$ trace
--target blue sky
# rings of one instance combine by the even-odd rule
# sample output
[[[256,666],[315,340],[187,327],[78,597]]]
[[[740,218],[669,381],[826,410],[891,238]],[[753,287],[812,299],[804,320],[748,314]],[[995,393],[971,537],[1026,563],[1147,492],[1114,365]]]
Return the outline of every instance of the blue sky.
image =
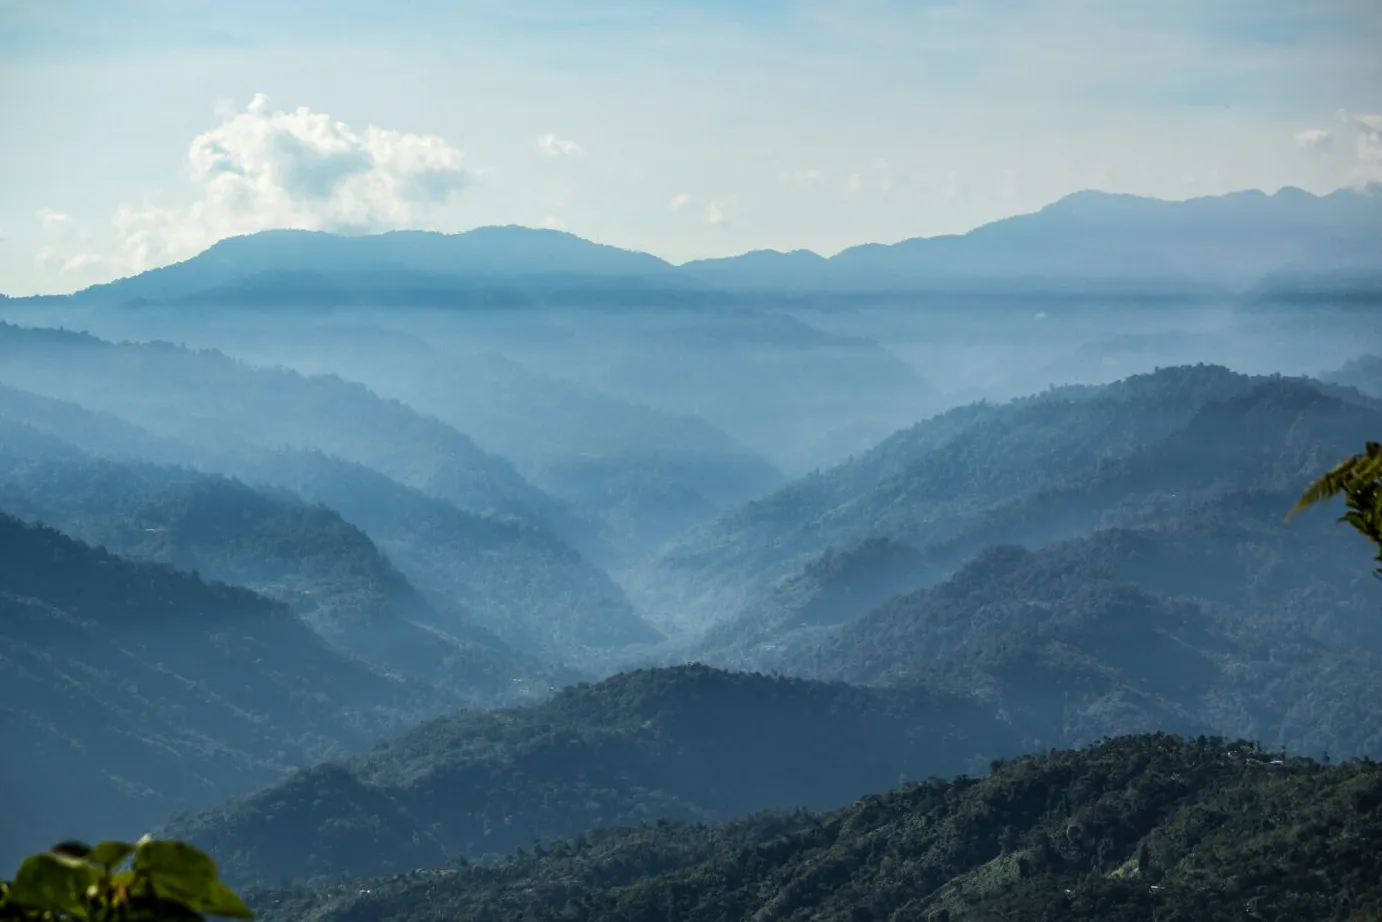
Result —
[[[363,231],[409,226],[454,231],[497,222],[566,228],[585,237],[681,260],[764,247],[832,252],[857,243],[957,232],[1088,187],[1173,198],[1293,184],[1318,192],[1382,178],[1382,4],[1372,0],[1049,0],[795,2],[791,0],[564,0],[205,2],[201,0],[0,0],[0,162],[7,188],[0,200],[0,292],[66,291],[191,255],[220,237],[279,225]]]

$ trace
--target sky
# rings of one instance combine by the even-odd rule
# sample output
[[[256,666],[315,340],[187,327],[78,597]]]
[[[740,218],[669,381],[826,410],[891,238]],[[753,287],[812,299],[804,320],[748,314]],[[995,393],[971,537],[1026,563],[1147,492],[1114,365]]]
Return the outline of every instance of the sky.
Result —
[[[494,223],[552,227],[678,262],[763,248],[833,253],[849,245],[960,232],[1088,188],[1173,199],[1293,185],[1319,194],[1382,179],[1382,3],[1377,0],[847,0],[413,0],[406,4],[353,0],[0,0],[0,292],[12,295],[69,291],[190,257],[221,238],[280,226],[358,233],[404,228],[457,232]]]

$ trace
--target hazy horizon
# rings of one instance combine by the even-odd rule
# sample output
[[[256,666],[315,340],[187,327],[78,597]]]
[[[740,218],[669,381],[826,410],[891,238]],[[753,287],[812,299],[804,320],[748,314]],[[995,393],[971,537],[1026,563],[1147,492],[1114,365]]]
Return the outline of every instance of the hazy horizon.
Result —
[[[515,10],[482,1],[377,13],[364,4],[216,7],[143,0],[120,9],[16,2],[0,6],[0,80],[26,91],[8,95],[0,170],[17,181],[0,211],[0,290],[12,295],[70,291],[186,258],[227,237],[277,227],[374,232],[396,229],[459,231],[490,225],[546,226],[679,262],[768,249],[833,253],[852,245],[959,233],[1088,188],[1168,199],[1295,186],[1318,194],[1382,179],[1382,11],[1360,0],[1315,5],[1236,2],[1095,10],[1079,2],[843,5],[805,2],[588,4],[576,9],[543,1]],[[270,15],[283,32],[258,28]]]

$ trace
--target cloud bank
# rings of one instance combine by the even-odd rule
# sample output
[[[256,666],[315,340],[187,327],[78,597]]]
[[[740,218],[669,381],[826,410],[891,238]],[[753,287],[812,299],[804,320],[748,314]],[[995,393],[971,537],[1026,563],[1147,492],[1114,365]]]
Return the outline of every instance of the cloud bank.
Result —
[[[358,131],[324,113],[301,107],[291,111],[278,110],[262,92],[241,111],[222,114],[220,125],[195,137],[188,150],[189,175],[196,191],[191,203],[182,207],[123,204],[110,220],[118,239],[115,255],[101,255],[100,251],[68,254],[59,261],[66,272],[100,268],[134,273],[192,256],[222,238],[280,228],[362,233],[428,225],[434,211],[451,200],[473,178],[464,165],[464,153],[440,137],[400,132],[370,125]],[[53,230],[63,221],[57,212],[39,214],[43,228]]]

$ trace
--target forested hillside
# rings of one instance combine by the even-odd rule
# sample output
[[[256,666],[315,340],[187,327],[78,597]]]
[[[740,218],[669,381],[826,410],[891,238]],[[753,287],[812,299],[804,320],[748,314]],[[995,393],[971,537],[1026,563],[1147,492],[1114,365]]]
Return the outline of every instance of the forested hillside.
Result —
[[[989,777],[923,781],[826,814],[769,815],[720,826],[666,825],[584,836],[574,841],[543,844],[496,865],[465,864],[325,887],[255,891],[251,900],[267,922],[308,919],[324,922],[368,918],[389,922],[467,918],[503,920],[799,919],[982,922],[993,919],[1227,922],[1245,917],[1296,922],[1367,919],[1382,911],[1382,772],[1371,761],[1328,766],[1262,749],[1251,743],[1156,734],[1109,740],[1082,750],[1051,752],[995,764]]]
[[[433,685],[438,692],[431,713],[453,706],[511,702],[526,695],[546,694],[548,685],[559,678],[535,659],[525,657],[476,624],[473,618],[453,603],[442,614],[395,569],[364,533],[324,506],[309,506],[288,495],[259,492],[231,479],[179,469],[108,462],[28,462],[0,459],[0,508],[122,555],[166,564],[255,591],[288,604],[311,627],[342,650],[391,672]]]
[[[432,693],[410,680],[387,676],[333,649],[282,605],[248,591],[219,584],[158,564],[131,561],[0,513],[0,720],[9,755],[0,762],[8,818],[0,830],[0,863],[9,864],[34,844],[78,836],[118,835],[150,824],[176,810],[202,807],[267,782],[288,769],[357,750],[427,708]]]
[[[72,403],[0,386],[0,425],[5,427],[0,453],[21,460],[73,461],[93,457],[138,461],[158,460],[231,475],[253,485],[265,484],[286,490],[311,503],[323,503],[360,528],[431,601],[433,609],[444,614],[460,605],[491,631],[521,649],[571,663],[599,664],[610,650],[631,644],[655,642],[661,635],[634,612],[622,589],[606,574],[551,531],[509,516],[479,515],[423,491],[406,486],[369,467],[312,450],[200,447],[162,438],[109,415],[90,412]],[[471,620],[441,617],[429,623],[451,633],[463,632]]]
[[[244,881],[375,873],[444,864],[452,857],[508,853],[540,839],[571,837],[591,828],[669,819],[712,820],[768,808],[831,807],[909,779],[975,770],[997,755],[1015,752],[1009,731],[972,704],[952,695],[862,689],[690,667],[625,673],[596,685],[575,687],[536,707],[485,713],[465,712],[422,725],[355,759],[313,767],[242,799],[168,827],[166,833],[184,837],[219,856],[228,879]]]

